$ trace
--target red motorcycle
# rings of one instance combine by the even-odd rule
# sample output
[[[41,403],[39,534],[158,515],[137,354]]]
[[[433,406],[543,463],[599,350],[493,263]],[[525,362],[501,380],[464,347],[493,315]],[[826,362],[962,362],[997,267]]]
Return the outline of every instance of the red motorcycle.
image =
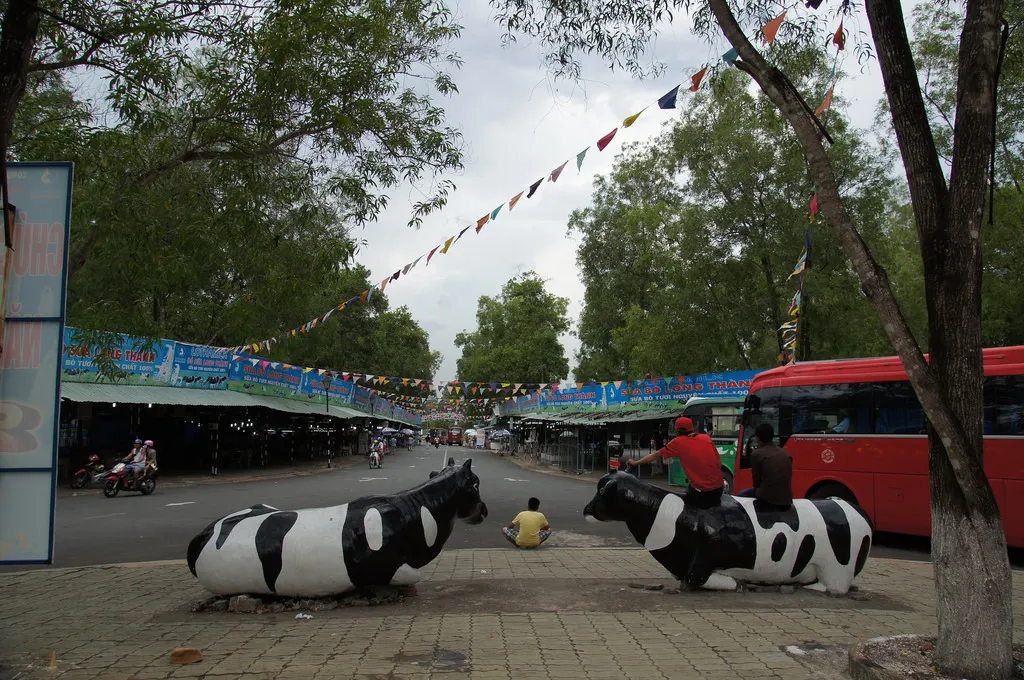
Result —
[[[140,491],[144,496],[155,492],[157,471],[156,464],[148,463],[143,471],[139,476],[137,485],[135,482],[133,470],[128,469],[125,463],[121,462],[114,466],[107,475],[103,491],[104,495],[109,498],[115,497],[121,490],[130,491]]]
[[[99,483],[107,477],[107,472],[100,458],[97,454],[91,454],[86,465],[80,469],[72,476],[70,484],[71,488],[78,489],[83,487],[90,482],[95,483]]]

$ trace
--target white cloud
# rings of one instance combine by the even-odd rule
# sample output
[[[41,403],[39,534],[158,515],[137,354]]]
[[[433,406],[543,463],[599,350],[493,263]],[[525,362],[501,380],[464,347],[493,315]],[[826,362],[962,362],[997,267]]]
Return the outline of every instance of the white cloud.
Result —
[[[565,233],[570,212],[589,205],[593,177],[611,171],[613,159],[625,142],[650,140],[675,113],[658,109],[654,101],[724,50],[706,46],[683,25],[672,26],[661,37],[653,54],[668,65],[664,77],[642,83],[593,59],[585,64],[583,85],[549,80],[540,59],[540,47],[524,42],[502,49],[500,29],[484,9],[467,3],[460,18],[466,31],[455,47],[466,63],[454,76],[461,94],[443,102],[451,122],[462,129],[466,143],[466,166],[445,209],[427,218],[419,231],[406,227],[414,192],[398,192],[379,221],[357,234],[368,242],[357,259],[372,270],[371,281],[379,281],[499,206],[568,159],[567,166],[556,184],[545,183],[532,199],[523,198],[510,214],[506,204],[497,219],[477,234],[471,228],[446,255],[436,254],[428,267],[423,260],[413,272],[386,287],[392,305],[406,305],[431,336],[431,345],[445,356],[437,380],[453,379],[458,352],[453,343],[456,332],[475,329],[476,302],[480,295],[496,295],[505,281],[519,273],[533,269],[550,282],[550,291],[570,298],[573,322],[580,316],[583,289],[575,265],[576,240]],[[839,93],[852,103],[851,113],[858,126],[869,127],[882,89],[875,69],[846,82]],[[619,130],[612,144],[600,154],[594,143],[628,116],[651,104],[632,128]],[[581,173],[576,173],[575,154],[590,145]],[[570,363],[579,341],[565,337]],[[683,87],[678,99],[684,107],[688,95]]]

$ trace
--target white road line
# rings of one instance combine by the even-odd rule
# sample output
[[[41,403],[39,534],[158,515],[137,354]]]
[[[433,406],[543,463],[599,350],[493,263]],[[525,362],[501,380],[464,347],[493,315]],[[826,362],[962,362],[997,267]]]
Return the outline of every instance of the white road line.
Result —
[[[527,482],[530,480],[522,479],[508,478],[504,478],[505,481],[514,482]]]
[[[79,521],[87,521],[100,519],[126,515],[128,513],[116,513],[106,514],[98,516],[83,518]]]
[[[187,505],[196,503],[194,501],[190,501],[188,502],[184,502],[172,503],[166,504],[166,507],[181,506]]]
[[[364,482],[380,480],[386,480],[389,478],[373,477],[367,477],[359,480],[360,482]]]

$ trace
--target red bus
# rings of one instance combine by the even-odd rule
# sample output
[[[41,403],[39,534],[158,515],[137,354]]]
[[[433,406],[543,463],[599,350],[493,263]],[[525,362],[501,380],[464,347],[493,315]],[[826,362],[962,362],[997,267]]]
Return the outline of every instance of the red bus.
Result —
[[[456,445],[461,447],[463,444],[462,436],[463,432],[462,428],[457,428],[453,427],[448,429],[448,445]]]
[[[763,371],[754,377],[744,407],[740,441],[745,442],[735,478],[735,489],[752,487],[749,459],[754,429],[761,421],[773,424],[781,445],[793,456],[793,492],[795,497],[820,498],[837,496],[858,504],[868,513],[877,531],[927,536],[931,533],[928,451],[925,416],[908,381],[903,365],[897,357],[802,363]],[[985,349],[983,353],[984,373],[984,466],[998,503],[1009,545],[1024,547],[1024,346]]]

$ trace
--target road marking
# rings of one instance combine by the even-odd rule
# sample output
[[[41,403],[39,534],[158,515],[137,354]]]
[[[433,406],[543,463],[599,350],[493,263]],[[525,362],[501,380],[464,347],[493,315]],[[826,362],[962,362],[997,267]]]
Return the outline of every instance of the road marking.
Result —
[[[514,482],[527,482],[530,480],[522,479],[508,478],[504,478],[505,481]]]
[[[172,503],[166,504],[166,507],[181,506],[187,505],[196,503],[194,501],[190,501],[188,502],[184,502]]]
[[[410,465],[407,467],[411,468],[415,468],[418,466],[414,465]]]
[[[389,478],[373,477],[367,477],[359,480],[360,482],[364,482],[380,480],[386,480]]]
[[[92,517],[82,518],[81,521],[85,521],[94,520],[112,517],[125,515],[128,513],[114,513],[97,516]]]

